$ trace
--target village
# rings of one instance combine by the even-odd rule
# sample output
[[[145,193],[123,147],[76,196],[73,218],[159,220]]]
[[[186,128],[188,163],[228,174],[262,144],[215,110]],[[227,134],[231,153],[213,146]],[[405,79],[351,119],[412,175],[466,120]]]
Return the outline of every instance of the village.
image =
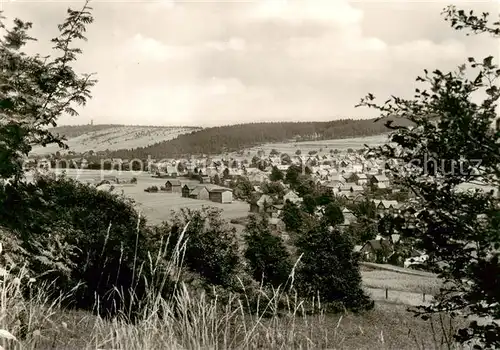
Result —
[[[344,204],[342,211],[344,222],[337,226],[344,231],[357,223],[358,217],[347,207],[369,199],[376,211],[377,221],[389,214],[398,214],[405,203],[412,199],[409,193],[402,193],[386,168],[387,164],[395,166],[393,162],[375,158],[366,149],[329,150],[321,148],[309,151],[307,155],[302,155],[300,150],[296,149],[293,156],[273,149],[267,153],[262,149],[225,155],[217,157],[204,155],[197,157],[157,160],[149,159],[145,168],[146,172],[155,183],[143,189],[146,193],[170,193],[169,199],[165,199],[172,207],[183,206],[186,198],[203,204],[210,203],[221,205],[224,211],[228,211],[238,203],[237,216],[233,212],[229,219],[235,224],[244,223],[249,214],[262,214],[269,217],[269,226],[285,240],[289,238],[282,217],[284,204],[290,202],[300,205],[304,199],[283,180],[288,170],[293,166],[308,175],[316,187],[331,194]],[[399,234],[383,235],[377,234],[374,238],[355,244],[355,250],[363,261],[395,264],[406,267],[417,266],[429,257],[423,251],[412,249],[403,256],[397,250],[403,243]],[[124,183],[120,174],[134,173],[134,161],[126,159],[112,159],[105,162],[108,175],[94,184],[103,189],[109,190],[111,186]],[[77,169],[95,169],[85,156],[71,160]],[[284,191],[281,196],[273,196],[262,189],[269,183],[278,184]],[[248,195],[242,198],[235,188],[242,181],[246,182]],[[54,167],[54,158],[37,163]],[[323,209],[320,205],[316,210],[317,217],[323,216]],[[273,170],[282,174],[279,180],[273,179]],[[161,206],[161,199],[155,198],[155,206]],[[243,202],[248,203],[245,212],[241,210]],[[411,213],[406,206],[405,215]]]
[[[398,212],[403,203],[397,200],[386,198],[399,197],[407,199],[404,195],[398,196],[399,189],[385,169],[385,161],[368,157],[363,150],[356,151],[352,150],[341,152],[335,150],[321,156],[314,151],[306,157],[298,154],[291,156],[273,150],[266,156],[261,150],[255,155],[212,158],[208,157],[199,159],[193,162],[186,159],[173,159],[160,162],[153,162],[150,171],[152,177],[165,179],[164,185],[159,187],[154,186],[146,188],[145,192],[157,192],[176,193],[180,197],[229,205],[235,201],[234,185],[243,179],[251,184],[252,199],[248,199],[248,214],[263,214],[269,216],[269,225],[276,233],[287,239],[285,224],[281,218],[284,205],[287,201],[299,205],[304,200],[282,180],[276,181],[284,188],[284,194],[281,199],[266,193],[261,189],[271,182],[273,170],[286,174],[290,167],[294,166],[309,174],[317,187],[327,191],[345,203],[356,203],[366,200],[368,192],[379,219],[389,213],[393,214]],[[364,261],[385,263],[389,261],[396,250],[396,246],[401,243],[399,235],[395,234],[387,237],[380,235],[355,246],[355,251],[359,253]],[[398,260],[399,265],[407,267],[423,262],[427,257],[423,251],[411,250],[410,255]],[[351,225],[356,223],[357,218],[347,206],[342,208],[344,222],[338,226],[345,231]],[[322,216],[322,208],[318,207],[316,215]]]

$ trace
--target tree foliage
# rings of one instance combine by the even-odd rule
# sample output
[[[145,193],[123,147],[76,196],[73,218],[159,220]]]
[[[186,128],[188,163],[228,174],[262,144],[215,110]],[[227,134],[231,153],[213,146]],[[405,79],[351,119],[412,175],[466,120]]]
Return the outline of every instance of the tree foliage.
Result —
[[[269,195],[277,200],[282,200],[285,193],[285,189],[281,182],[266,182],[261,185],[261,189],[263,193]]]
[[[239,268],[240,260],[235,228],[229,226],[228,222],[222,219],[220,209],[211,207],[206,207],[201,210],[192,210],[184,208],[177,212],[171,223],[170,239],[174,242],[178,241],[183,228],[187,226],[185,233],[188,238],[185,254],[184,262],[188,268],[202,276],[208,283],[223,286],[230,286],[234,281],[235,275]]]
[[[0,41],[0,79],[2,83],[0,87],[0,178],[12,178],[17,181],[23,177],[23,160],[35,145],[46,145],[57,142],[61,147],[65,147],[63,138],[50,132],[46,126],[56,126],[57,118],[65,114],[73,116],[77,115],[75,105],[84,105],[90,97],[90,88],[97,82],[86,74],[80,76],[70,67],[82,52],[80,48],[73,47],[74,42],[85,39],[86,26],[94,21],[89,8],[86,4],[81,11],[69,10],[67,18],[59,27],[60,35],[51,40],[58,57],[43,57],[38,54],[32,56],[25,54],[23,50],[28,42],[36,40],[29,35],[32,24],[15,18],[13,28],[8,28],[0,16],[0,26],[6,33]]]
[[[344,221],[344,216],[340,207],[337,203],[332,202],[327,204],[324,210],[323,219],[326,223],[327,224],[335,227],[336,226],[342,224]]]
[[[292,266],[289,254],[281,238],[271,233],[268,220],[265,216],[258,217],[254,215],[250,215],[248,223],[245,228],[245,237],[246,247],[244,255],[249,265],[250,273],[256,281],[262,281],[276,287],[285,285],[292,270]]]
[[[372,303],[361,287],[361,277],[357,257],[353,254],[354,246],[349,236],[335,230],[331,232],[325,224],[318,224],[301,234],[297,242],[298,253],[303,254],[297,273],[297,280],[298,290],[305,295],[318,295],[322,303],[335,303],[339,306],[354,310],[360,310],[374,307]]]
[[[499,198],[488,191],[476,190],[463,191],[464,187],[470,187],[476,184],[495,190],[500,189],[500,132],[496,110],[500,93],[498,86],[500,70],[492,55],[481,60],[471,57],[454,72],[444,73],[439,70],[424,71],[425,75],[416,79],[427,87],[417,89],[413,99],[393,97],[383,104],[377,104],[371,94],[361,101],[361,105],[378,109],[383,116],[410,120],[415,127],[395,127],[390,137],[393,145],[386,145],[375,150],[379,156],[398,160],[400,165],[389,167],[394,177],[416,197],[410,205],[418,215],[409,215],[407,220],[399,220],[398,229],[432,256],[430,263],[447,283],[432,306],[421,308],[423,312],[448,311],[455,314],[500,318],[500,207]],[[445,17],[454,29],[470,31],[474,33],[489,33],[495,38],[500,37],[500,22],[490,23],[487,13],[477,17],[472,11],[468,13],[452,6],[445,9]],[[486,321],[486,325],[479,325],[475,322],[457,334],[457,339],[463,342],[474,340],[481,342],[484,348],[500,348],[500,326],[496,323]]]
[[[39,177],[32,183],[20,183],[4,186],[0,192],[0,223],[19,239],[20,247],[27,252],[26,261],[30,270],[41,280],[49,281],[56,292],[68,292],[75,288],[73,306],[92,309],[99,298],[100,311],[114,312],[124,299],[110,292],[114,290],[135,290],[136,296],[140,299],[145,287],[143,278],[147,275],[146,270],[140,278],[135,268],[147,260],[147,253],[155,254],[158,247],[150,241],[145,222],[133,208],[133,204],[114,194],[65,178]]]
[[[283,180],[284,176],[282,172],[275,166],[273,166],[272,169],[270,176],[270,181],[276,182],[274,181],[279,181]]]
[[[303,222],[303,217],[302,212],[298,205],[287,200],[284,204],[281,214],[281,218],[285,224],[287,232],[299,232]]]

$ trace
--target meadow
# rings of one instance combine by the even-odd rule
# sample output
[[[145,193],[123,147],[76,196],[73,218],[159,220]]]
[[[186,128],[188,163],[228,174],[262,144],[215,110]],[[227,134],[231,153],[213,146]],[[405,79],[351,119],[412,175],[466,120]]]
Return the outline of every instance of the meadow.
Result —
[[[93,130],[90,126],[85,126],[80,134],[78,130],[68,129],[67,131],[63,128],[59,131],[62,135],[66,132],[73,137],[68,137],[67,144],[70,150],[79,153],[86,152],[90,150],[97,151],[128,149],[147,146],[156,143],[173,139],[180,135],[192,132],[194,128],[170,127],[140,126],[117,126],[111,125],[106,128],[99,128],[97,124]],[[39,146],[33,148],[32,154],[37,155],[45,155],[54,153],[60,150],[57,144],[51,144],[45,147]],[[78,128],[77,126],[72,128]]]
[[[258,150],[263,150],[267,154],[274,149],[282,153],[295,154],[296,150],[301,150],[302,154],[306,154],[310,151],[318,151],[319,154],[328,154],[332,149],[336,149],[340,151],[345,151],[350,148],[353,149],[361,149],[365,147],[365,145],[372,147],[378,146],[387,142],[387,134],[381,134],[381,135],[353,138],[325,140],[299,142],[271,143],[262,145],[262,146],[251,148],[247,151],[254,152]]]
[[[260,301],[272,315],[266,317],[261,313],[249,314],[244,311],[245,297],[235,296],[224,303],[192,290],[182,283],[168,300],[151,290],[138,318],[134,323],[129,323],[127,310],[112,318],[103,318],[88,312],[63,309],[60,302],[50,302],[43,288],[37,289],[26,298],[20,296],[19,281],[27,281],[22,271],[16,276],[5,275],[5,281],[0,286],[0,345],[5,349],[201,349],[314,349],[318,348],[339,349],[457,349],[449,336],[465,321],[450,319],[442,315],[436,315],[428,322],[414,316],[401,301],[392,302],[377,301],[373,310],[356,314],[348,312],[333,315],[320,312],[314,315],[304,313],[303,304],[291,295],[286,298],[288,307],[280,312],[276,307],[277,301],[284,297],[283,290],[277,289],[268,295],[261,290]],[[181,250],[168,265],[167,273],[174,272],[178,267],[174,261],[180,261]],[[316,301],[317,309],[322,310],[320,302]]]
[[[68,169],[64,171],[68,177],[73,178],[85,183],[95,184],[107,177],[115,177],[122,181],[130,181],[133,177],[137,178],[137,184],[120,184],[114,185],[113,193],[122,194],[135,201],[137,207],[151,224],[159,224],[172,217],[172,211],[177,211],[181,208],[200,209],[204,206],[210,206],[222,209],[222,217],[227,220],[239,218],[246,216],[249,211],[249,207],[248,203],[235,200],[229,204],[223,204],[205,200],[200,200],[188,198],[183,198],[180,193],[165,193],[167,192],[149,193],[143,190],[151,186],[164,186],[167,179],[153,178],[149,172],[106,171],[79,169]],[[55,174],[62,174],[62,171],[58,170]]]
[[[361,269],[364,285],[367,287],[382,289],[388,289],[392,291],[423,293],[434,295],[438,292],[442,285],[436,275],[430,273],[421,275],[416,273],[414,270],[401,268],[401,271],[382,269],[369,268],[362,264]]]
[[[188,198],[183,198],[180,193],[167,193],[163,192],[151,193],[144,192],[144,189],[150,186],[161,186],[165,184],[166,179],[145,179],[139,178],[137,185],[133,186],[116,187],[116,192],[120,194],[121,190],[127,196],[133,199],[137,202],[138,207],[147,218],[149,223],[158,224],[170,218],[172,211],[177,211],[181,208],[187,208],[195,210],[200,209],[204,206],[216,207],[222,209],[222,217],[227,220],[238,218],[247,215],[249,211],[249,204],[241,201],[235,201],[229,204],[223,204],[205,200],[200,200]]]

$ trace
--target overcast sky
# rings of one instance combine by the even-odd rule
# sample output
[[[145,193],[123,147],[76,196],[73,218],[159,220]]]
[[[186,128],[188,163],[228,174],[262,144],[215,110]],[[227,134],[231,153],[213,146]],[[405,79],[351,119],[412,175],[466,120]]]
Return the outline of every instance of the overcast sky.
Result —
[[[468,56],[484,57],[490,55],[499,56],[499,42],[487,36],[466,37],[464,33],[454,32],[439,14],[448,1],[355,1],[337,0],[165,1],[95,1],[91,3],[95,19],[87,32],[88,42],[83,44],[84,54],[75,66],[80,72],[95,72],[99,81],[93,90],[93,98],[77,117],[62,117],[60,124],[84,124],[93,119],[95,124],[110,123],[153,125],[199,125],[203,126],[261,121],[314,121],[373,116],[374,111],[353,107],[369,91],[384,100],[390,95],[407,96],[416,88],[415,78],[426,68],[449,70],[464,62]],[[2,0],[4,15],[9,19],[16,17],[33,22],[32,34],[40,40],[28,49],[46,54],[50,52],[50,40],[57,32],[57,24],[64,19],[67,7],[78,8],[82,2]],[[498,17],[499,0],[484,1],[454,1],[460,8],[491,12]]]

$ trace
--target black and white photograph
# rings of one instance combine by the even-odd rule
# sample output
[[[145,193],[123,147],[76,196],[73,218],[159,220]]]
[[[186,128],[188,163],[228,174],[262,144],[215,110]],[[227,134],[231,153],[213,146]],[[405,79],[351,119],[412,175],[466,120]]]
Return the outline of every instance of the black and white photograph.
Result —
[[[0,350],[171,350],[294,349],[475,350],[500,348],[500,0],[0,0]]]

